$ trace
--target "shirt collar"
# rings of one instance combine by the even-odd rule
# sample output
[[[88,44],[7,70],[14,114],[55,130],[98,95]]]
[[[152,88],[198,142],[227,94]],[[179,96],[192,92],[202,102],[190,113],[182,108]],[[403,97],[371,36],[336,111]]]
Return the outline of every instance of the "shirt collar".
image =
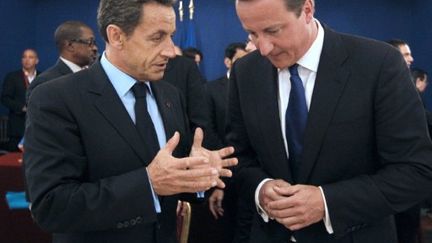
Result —
[[[314,19],[318,27],[318,33],[316,38],[309,49],[297,62],[299,65],[313,72],[317,72],[320,58],[323,46],[324,40],[324,30],[320,23],[317,19]]]
[[[133,85],[137,82],[135,79],[119,69],[109,61],[106,57],[105,51],[101,57],[101,58],[100,62],[114,88],[119,96],[122,97],[126,95],[131,89]],[[145,82],[149,89],[151,96],[152,94],[153,96],[151,87],[147,81]]]
[[[82,70],[82,67],[81,67],[74,63],[60,56],[60,58],[72,71],[74,73],[79,71]]]

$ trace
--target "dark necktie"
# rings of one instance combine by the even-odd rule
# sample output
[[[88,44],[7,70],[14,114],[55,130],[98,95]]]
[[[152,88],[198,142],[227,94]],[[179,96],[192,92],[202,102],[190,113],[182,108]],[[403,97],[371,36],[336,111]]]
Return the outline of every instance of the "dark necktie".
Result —
[[[135,125],[137,129],[139,134],[150,151],[151,158],[153,158],[157,153],[159,149],[159,145],[156,132],[153,123],[149,114],[147,108],[146,96],[148,88],[146,84],[141,82],[137,82],[132,88],[132,93],[133,91],[136,100],[134,109],[135,111],[135,116],[136,120]]]
[[[290,168],[291,166],[294,181],[297,180],[299,165],[301,159],[301,155],[303,147],[303,142],[304,132],[306,127],[308,111],[306,103],[304,86],[298,72],[298,64],[289,67],[291,86],[291,88],[288,106],[286,112],[286,136],[288,147]]]

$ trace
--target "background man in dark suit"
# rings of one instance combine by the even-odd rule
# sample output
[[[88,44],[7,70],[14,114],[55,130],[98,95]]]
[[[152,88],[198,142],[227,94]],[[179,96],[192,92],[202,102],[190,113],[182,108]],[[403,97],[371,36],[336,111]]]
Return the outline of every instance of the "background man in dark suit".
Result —
[[[183,95],[186,105],[186,110],[190,123],[191,130],[197,127],[203,128],[207,124],[205,107],[202,104],[204,100],[204,93],[203,86],[205,82],[195,62],[185,57],[176,55],[176,56],[168,61],[164,75],[163,80],[169,83],[179,89]]]
[[[1,96],[1,100],[4,106],[6,106],[9,110],[7,130],[7,134],[9,139],[7,147],[7,150],[12,151],[19,151],[17,146],[24,134],[26,110],[27,110],[25,97],[27,88],[39,73],[35,68],[39,61],[38,56],[36,51],[32,49],[25,49],[22,55],[22,69],[7,74],[3,83],[3,88]]]
[[[45,82],[59,77],[65,75],[79,71],[87,67],[95,61],[97,57],[97,51],[98,51],[95,40],[94,34],[91,28],[84,23],[79,21],[66,21],[57,27],[54,36],[55,43],[60,55],[55,65],[46,70],[29,86],[27,97],[28,98],[35,87]]]
[[[420,203],[402,212],[395,214],[395,221],[398,238],[398,243],[416,243],[420,236],[419,234],[420,230]],[[404,59],[409,69],[414,61],[410,47],[406,41],[398,39],[393,39],[386,42],[397,48],[396,49],[400,52]],[[417,88],[416,80],[412,79],[412,80]],[[429,111],[425,110],[426,117],[428,117],[428,112]]]
[[[30,199],[32,203],[31,210],[37,223],[46,230],[54,233],[53,242],[175,242],[175,218],[178,193],[203,191],[215,186],[225,186],[218,176],[230,176],[231,172],[223,167],[236,164],[236,159],[221,159],[233,153],[232,147],[210,152],[200,146],[204,136],[199,128],[195,134],[192,150],[188,123],[179,90],[164,82],[155,82],[162,79],[168,59],[174,57],[174,47],[171,37],[175,29],[175,17],[172,0],[102,0],[99,5],[98,16],[99,29],[106,42],[106,50],[102,55],[101,60],[88,69],[44,84],[35,89],[29,101],[28,124],[26,131],[25,169]]]
[[[209,82],[205,85],[206,91],[206,96],[208,111],[210,116],[208,130],[212,130],[217,135],[215,144],[216,148],[221,148],[226,146],[225,133],[226,109],[228,98],[228,81],[232,65],[238,59],[247,54],[246,49],[246,44],[239,42],[229,44],[225,49],[224,58],[224,63],[227,69],[227,73],[222,77],[216,80]],[[246,242],[250,233],[247,227],[239,228],[235,221],[245,217],[242,215],[237,215],[237,209],[238,195],[234,184],[231,180],[228,186],[223,189],[215,188],[208,199],[210,211],[214,218],[219,220],[216,222],[211,221],[213,226],[211,229],[217,233],[216,238],[213,242]],[[238,211],[249,211],[251,207],[247,207],[242,203]],[[246,220],[250,222],[250,217]]]
[[[401,54],[391,46],[381,42],[334,32],[314,18],[314,2],[310,0],[236,0],[236,11],[244,27],[259,50],[237,61],[231,73],[228,112],[228,143],[234,145],[239,161],[236,177],[244,188],[249,188],[250,200],[254,201],[258,209],[252,227],[251,242],[339,242],[397,242],[393,214],[411,207],[429,195],[432,188],[432,144],[427,132],[424,111]]]

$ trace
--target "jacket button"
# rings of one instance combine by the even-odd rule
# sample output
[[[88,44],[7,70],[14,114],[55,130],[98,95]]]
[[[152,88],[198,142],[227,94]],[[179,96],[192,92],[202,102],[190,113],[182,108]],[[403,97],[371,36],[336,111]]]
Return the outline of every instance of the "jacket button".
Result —
[[[140,216],[139,215],[136,219],[136,223],[139,224],[142,222],[142,217]]]
[[[136,219],[132,219],[131,218],[130,223],[132,226],[136,225]]]
[[[120,222],[118,223],[117,224],[117,228],[119,229],[123,228],[123,224]]]

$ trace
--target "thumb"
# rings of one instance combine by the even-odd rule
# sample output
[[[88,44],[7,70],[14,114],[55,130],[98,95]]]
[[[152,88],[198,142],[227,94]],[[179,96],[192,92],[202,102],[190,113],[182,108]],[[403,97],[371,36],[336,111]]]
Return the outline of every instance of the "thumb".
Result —
[[[200,127],[196,128],[194,135],[193,144],[192,146],[198,148],[202,147],[203,138],[204,136],[203,131]]]
[[[168,140],[164,148],[164,149],[168,151],[169,155],[170,153],[171,155],[177,146],[180,140],[180,134],[176,131],[172,137]]]

